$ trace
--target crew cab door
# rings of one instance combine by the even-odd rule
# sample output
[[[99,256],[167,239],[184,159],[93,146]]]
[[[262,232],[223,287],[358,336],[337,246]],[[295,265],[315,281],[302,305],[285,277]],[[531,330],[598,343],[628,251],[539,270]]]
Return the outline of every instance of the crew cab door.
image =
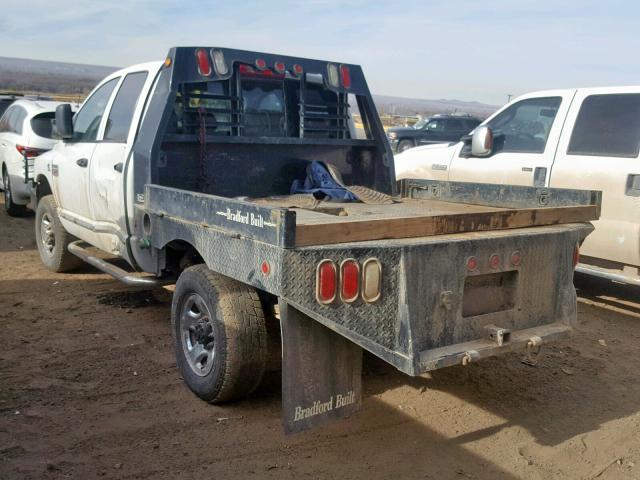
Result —
[[[640,87],[624,87],[581,90],[576,94],[559,146],[556,161],[551,172],[551,187],[601,190],[603,195],[600,219],[594,222],[595,231],[588,236],[581,249],[581,256],[588,264],[587,256],[640,267]]]
[[[115,97],[108,109],[101,141],[97,143],[93,153],[90,170],[89,191],[92,210],[92,219],[97,235],[96,246],[113,253],[123,254],[126,241],[125,194],[125,178],[127,159],[135,134],[139,116],[144,104],[143,92],[148,90],[147,84],[152,80],[149,70],[124,72],[116,90]]]
[[[86,234],[90,232],[91,206],[89,200],[89,173],[91,160],[97,143],[105,112],[119,79],[113,78],[100,85],[88,98],[74,117],[74,131],[73,138],[57,144],[55,148],[55,156],[51,164],[53,188],[60,211],[61,219],[67,230],[85,240],[89,240]]]
[[[490,156],[479,158],[470,156],[470,143],[463,147],[459,154],[455,155],[450,166],[449,180],[453,181],[506,184],[529,186],[543,186],[548,185],[549,174],[554,158],[562,127],[575,91],[549,91],[540,96],[524,97],[506,106],[482,125],[490,126],[494,134],[494,150]]]

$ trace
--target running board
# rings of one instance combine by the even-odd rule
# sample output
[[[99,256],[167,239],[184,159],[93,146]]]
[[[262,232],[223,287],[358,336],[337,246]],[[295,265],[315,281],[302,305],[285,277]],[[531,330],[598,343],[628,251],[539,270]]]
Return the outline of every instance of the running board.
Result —
[[[87,263],[127,285],[134,287],[155,288],[170,284],[175,283],[175,279],[153,277],[149,276],[138,276],[102,259],[90,254],[88,250],[82,245],[88,245],[81,240],[68,244],[68,251],[81,259]]]
[[[580,264],[576,267],[575,271],[583,274],[590,275],[609,280],[614,282],[632,285],[640,286],[640,277],[627,276],[622,273],[616,273],[607,269],[602,268],[590,265]]]

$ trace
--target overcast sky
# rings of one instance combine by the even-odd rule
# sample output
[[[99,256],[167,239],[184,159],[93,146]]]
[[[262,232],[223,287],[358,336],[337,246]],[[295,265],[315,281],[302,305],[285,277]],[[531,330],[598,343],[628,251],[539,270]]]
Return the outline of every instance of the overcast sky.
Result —
[[[280,1],[202,1],[130,0],[119,2],[88,0],[0,0],[0,56],[8,56],[117,66],[162,59],[171,45],[214,45],[311,57],[362,64],[373,93],[434,99],[442,98],[480,101],[495,104],[503,104],[507,95],[542,89],[594,85],[640,84],[640,2],[574,0],[536,1],[498,0],[485,1],[435,0],[414,1],[310,0],[302,2]]]

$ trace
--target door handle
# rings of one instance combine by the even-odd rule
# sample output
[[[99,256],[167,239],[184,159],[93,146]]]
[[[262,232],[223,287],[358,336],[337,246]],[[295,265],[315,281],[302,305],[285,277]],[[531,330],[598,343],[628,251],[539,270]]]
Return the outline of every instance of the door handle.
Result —
[[[81,167],[86,168],[88,165],[88,159],[84,158],[79,158],[81,159],[76,160],[76,164]]]
[[[113,166],[114,170],[120,173],[122,173],[123,169],[123,163],[121,162],[118,163]]]

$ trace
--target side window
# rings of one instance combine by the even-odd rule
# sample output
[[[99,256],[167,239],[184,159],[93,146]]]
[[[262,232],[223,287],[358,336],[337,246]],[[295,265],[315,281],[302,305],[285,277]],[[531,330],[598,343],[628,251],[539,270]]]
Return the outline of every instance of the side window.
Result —
[[[27,112],[24,108],[20,106],[16,106],[14,111],[9,119],[9,125],[10,131],[19,135],[23,134],[23,129],[24,121],[27,116]]]
[[[117,93],[108,117],[104,136],[104,140],[119,142],[126,142],[132,121],[134,112],[139,100],[140,94],[148,75],[147,72],[138,72],[127,75]]]
[[[637,157],[640,150],[640,94],[605,94],[603,95],[592,95],[585,98],[578,114],[567,152],[570,155],[596,155],[618,157]]]
[[[463,125],[461,120],[457,119],[449,119],[447,129],[450,130],[464,130]]]
[[[115,78],[102,85],[83,105],[79,112],[74,116],[74,128],[73,141],[80,142],[91,142],[96,140],[100,123],[108,102],[119,78]]]
[[[0,118],[0,132],[6,132],[10,131],[9,122],[9,117],[11,116],[12,112],[14,112],[16,107],[9,107]]]
[[[533,98],[520,101],[512,105],[492,119],[487,125],[493,130],[494,138],[494,153],[502,152],[543,153],[556,115],[562,100],[561,97],[547,97],[543,98]]]
[[[428,122],[426,129],[429,131],[437,132],[441,132],[445,130],[445,120],[443,119],[433,119]]]

